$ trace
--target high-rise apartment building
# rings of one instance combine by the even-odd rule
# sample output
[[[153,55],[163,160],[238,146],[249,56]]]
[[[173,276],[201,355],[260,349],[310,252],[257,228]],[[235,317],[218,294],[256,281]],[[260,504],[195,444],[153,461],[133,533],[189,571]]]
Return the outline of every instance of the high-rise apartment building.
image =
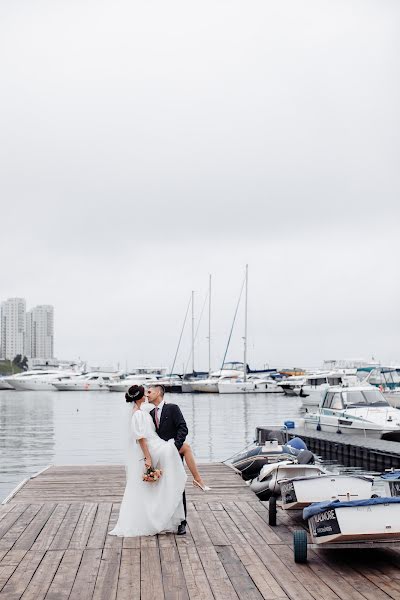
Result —
[[[24,355],[25,350],[26,302],[24,298],[11,298],[1,303],[1,358],[12,360],[19,354]]]
[[[38,305],[27,312],[26,317],[26,348],[25,353],[30,358],[35,358],[46,359],[53,358],[54,354],[54,308],[50,305]]]

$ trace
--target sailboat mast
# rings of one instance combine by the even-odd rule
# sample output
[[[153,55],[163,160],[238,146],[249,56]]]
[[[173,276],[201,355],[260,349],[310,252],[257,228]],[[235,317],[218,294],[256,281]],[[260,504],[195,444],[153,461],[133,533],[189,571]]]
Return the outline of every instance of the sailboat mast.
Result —
[[[245,286],[245,320],[244,343],[244,381],[248,380],[247,379],[247,329],[248,307],[248,265],[246,265]]]
[[[208,352],[209,372],[209,377],[211,374],[211,302],[212,280],[212,276],[210,273],[209,278],[209,313],[208,334]]]
[[[194,307],[194,296],[195,292],[193,290],[192,292],[192,375],[194,375],[194,346],[195,330],[195,326]]]

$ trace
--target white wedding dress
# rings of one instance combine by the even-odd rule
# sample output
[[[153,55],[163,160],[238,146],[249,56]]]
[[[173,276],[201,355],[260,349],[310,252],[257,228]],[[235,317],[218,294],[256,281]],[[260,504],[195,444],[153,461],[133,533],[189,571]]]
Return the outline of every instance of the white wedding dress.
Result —
[[[132,411],[129,406],[131,416],[126,467],[126,486],[121,505],[118,521],[114,529],[110,531],[111,535],[130,537],[149,535],[170,531],[175,532],[179,524],[185,519],[182,496],[187,478],[183,464],[173,439],[166,441],[162,440],[156,433],[154,424],[148,410],[152,405],[142,404],[141,410]],[[144,482],[142,478],[144,467],[143,453],[138,442],[139,438],[145,438],[151,455],[153,467],[162,468],[162,477],[155,483]]]

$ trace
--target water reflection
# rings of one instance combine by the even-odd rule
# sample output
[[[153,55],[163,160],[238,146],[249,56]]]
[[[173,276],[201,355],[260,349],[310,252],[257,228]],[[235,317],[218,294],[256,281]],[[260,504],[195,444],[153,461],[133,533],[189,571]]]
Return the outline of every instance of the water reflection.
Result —
[[[118,464],[123,463],[127,408],[123,394],[104,392],[30,392],[0,391],[0,499],[4,497],[24,478],[49,464]],[[225,460],[249,444],[254,438],[256,425],[281,425],[285,420],[299,417],[300,400],[277,394],[268,395],[258,394],[235,395],[201,394],[169,394],[166,401],[175,402],[180,406],[187,421],[189,432],[189,440],[199,462]]]
[[[54,454],[54,443],[55,439],[53,409],[54,404],[51,397],[42,395],[36,392],[25,394],[14,392],[2,391],[0,398],[0,498],[4,497],[17,483],[43,466],[51,462]]]

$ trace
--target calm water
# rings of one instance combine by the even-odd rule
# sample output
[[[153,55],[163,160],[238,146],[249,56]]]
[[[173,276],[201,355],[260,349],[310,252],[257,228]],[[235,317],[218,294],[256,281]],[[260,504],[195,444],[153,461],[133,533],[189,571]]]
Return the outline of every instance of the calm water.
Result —
[[[21,392],[0,390],[0,499],[4,498],[21,480],[50,464],[118,464],[123,462],[124,428],[123,420],[126,414],[126,405],[123,394],[104,392]],[[186,419],[189,430],[189,440],[199,462],[225,460],[253,441],[256,425],[281,425],[286,419],[299,417],[300,400],[277,394],[220,395],[216,394],[167,394],[167,400],[179,404]]]

